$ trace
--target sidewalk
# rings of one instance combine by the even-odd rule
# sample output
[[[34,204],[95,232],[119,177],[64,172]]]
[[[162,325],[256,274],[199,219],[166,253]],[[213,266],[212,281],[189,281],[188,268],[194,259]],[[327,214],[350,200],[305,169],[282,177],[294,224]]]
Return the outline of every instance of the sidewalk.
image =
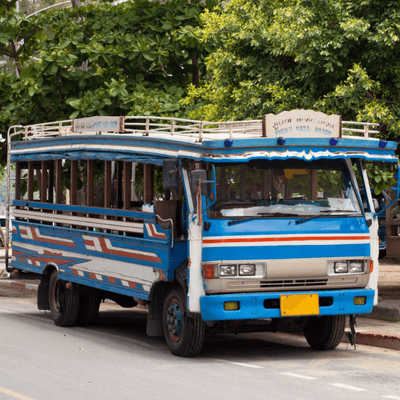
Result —
[[[396,350],[400,350],[400,259],[385,259],[380,260],[380,269],[378,287],[378,296],[379,300],[378,305],[374,307],[372,313],[357,317],[356,331],[357,333],[356,343],[362,345],[367,345],[386,348]],[[39,280],[30,280],[22,279],[18,276],[14,276],[10,279],[9,274],[4,270],[4,266],[0,265],[0,285],[9,285],[19,290],[30,290],[37,291]],[[344,337],[342,341],[347,342],[347,337]]]

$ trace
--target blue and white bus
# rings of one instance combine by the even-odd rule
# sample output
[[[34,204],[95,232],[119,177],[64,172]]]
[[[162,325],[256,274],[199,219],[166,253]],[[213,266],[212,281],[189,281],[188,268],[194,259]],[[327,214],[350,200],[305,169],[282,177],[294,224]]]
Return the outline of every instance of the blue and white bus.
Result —
[[[340,117],[307,110],[294,110],[252,121],[212,122],[152,117],[97,117],[11,127],[8,134],[8,178],[12,162],[15,167],[15,199],[10,199],[10,178],[8,182],[7,214],[12,208],[12,258],[7,267],[9,271],[19,270],[37,274],[41,280],[38,292],[38,309],[50,311],[55,324],[61,326],[88,325],[95,322],[101,300],[108,298],[125,307],[133,307],[139,303],[148,306],[147,333],[152,336],[164,336],[173,355],[188,357],[197,355],[201,350],[205,335],[222,332],[302,331],[311,347],[320,351],[338,347],[345,329],[346,317],[370,312],[377,301],[378,262],[378,222],[366,172],[367,164],[373,162],[389,163],[398,177],[397,143],[370,137],[377,133],[372,124],[343,122]]]

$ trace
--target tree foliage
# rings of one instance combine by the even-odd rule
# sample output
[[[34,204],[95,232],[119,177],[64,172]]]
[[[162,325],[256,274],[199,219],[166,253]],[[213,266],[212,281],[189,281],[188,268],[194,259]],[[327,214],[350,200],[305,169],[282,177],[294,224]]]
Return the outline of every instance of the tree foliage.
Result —
[[[26,42],[19,61],[21,70],[20,77],[10,73],[0,74],[0,132],[5,136],[7,126],[15,124],[27,124],[97,115],[157,115],[184,116],[190,105],[182,106],[179,101],[185,94],[185,89],[190,82],[197,85],[204,68],[204,58],[208,53],[208,45],[199,43],[195,32],[200,22],[199,14],[207,7],[211,8],[216,4],[216,0],[173,0],[164,4],[143,0],[135,0],[116,5],[106,4],[89,4],[78,8],[57,10],[39,14],[27,20],[17,15],[15,19],[28,30],[35,29],[32,39]],[[2,40],[8,43],[15,33]]]
[[[379,123],[382,134],[388,139],[400,136],[400,5],[398,1],[382,0],[365,0],[358,2],[350,2],[346,0],[232,0],[212,12],[206,12],[203,17],[205,26],[201,31],[201,41],[217,47],[207,60],[208,73],[213,78],[199,88],[192,87],[186,103],[197,102],[198,110],[191,115],[195,117],[201,116],[210,120],[225,120],[259,118],[264,114],[302,108],[342,115],[344,120],[353,120]]]

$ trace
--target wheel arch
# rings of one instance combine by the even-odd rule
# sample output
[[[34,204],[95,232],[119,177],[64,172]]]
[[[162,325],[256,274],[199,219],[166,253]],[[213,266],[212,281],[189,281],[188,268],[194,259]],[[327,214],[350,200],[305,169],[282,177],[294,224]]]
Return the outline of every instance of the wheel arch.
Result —
[[[181,266],[175,269],[174,274],[174,281],[157,281],[152,287],[149,296],[149,310],[147,322],[147,336],[164,337],[163,322],[163,304],[168,292],[174,288],[178,287],[182,289],[185,296],[186,296],[188,291],[187,282],[187,267],[188,263],[187,259]]]

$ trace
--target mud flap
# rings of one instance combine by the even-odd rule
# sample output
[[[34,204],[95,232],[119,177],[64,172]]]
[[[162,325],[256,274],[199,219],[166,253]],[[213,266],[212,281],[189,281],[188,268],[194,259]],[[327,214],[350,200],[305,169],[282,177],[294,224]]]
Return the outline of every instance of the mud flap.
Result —
[[[347,336],[351,345],[355,347],[353,348],[356,349],[356,333],[355,329],[356,323],[356,317],[354,314],[349,316],[350,320],[350,330],[351,331],[347,332]]]
[[[38,309],[41,310],[50,310],[49,297],[49,284],[48,280],[46,280],[42,279],[40,284],[39,284],[37,297],[37,301]]]

